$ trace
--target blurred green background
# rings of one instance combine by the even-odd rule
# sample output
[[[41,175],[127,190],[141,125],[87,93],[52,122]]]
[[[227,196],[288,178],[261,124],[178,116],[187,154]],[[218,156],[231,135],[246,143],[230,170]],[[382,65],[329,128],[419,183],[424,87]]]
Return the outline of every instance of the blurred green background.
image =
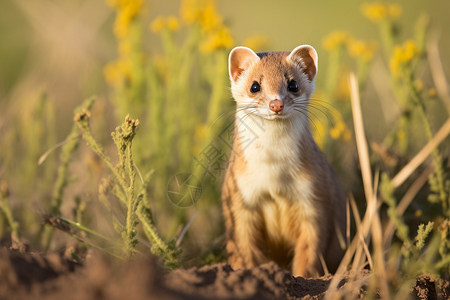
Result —
[[[220,173],[213,182],[203,183],[203,198],[196,206],[181,209],[172,206],[166,199],[167,182],[178,172],[195,172],[193,159],[232,122],[233,105],[227,77],[226,57],[233,46],[243,45],[255,47],[256,51],[289,51],[301,44],[311,44],[320,56],[315,98],[330,104],[332,108],[323,105],[316,110],[315,132],[318,142],[340,175],[347,191],[352,191],[359,202],[364,202],[353,137],[347,78],[349,71],[359,72],[363,110],[369,142],[376,141],[395,153],[393,165],[384,161],[383,152],[373,159],[373,164],[393,176],[427,140],[421,122],[414,118],[397,128],[396,123],[404,107],[411,110],[392,90],[391,81],[400,86],[388,69],[392,53],[384,54],[378,24],[367,19],[362,12],[362,5],[369,2],[352,0],[292,1],[207,1],[203,3],[216,3],[208,22],[216,22],[222,36],[219,44],[207,51],[202,48],[210,33],[197,23],[182,21],[185,8],[180,1],[137,1],[139,13],[131,12],[131,27],[125,36],[120,37],[114,29],[120,14],[125,11],[120,1],[82,0],[0,0],[0,180],[8,185],[10,205],[20,225],[22,235],[37,245],[41,229],[39,211],[49,211],[58,163],[58,150],[50,154],[44,164],[38,166],[37,161],[43,153],[65,139],[73,125],[73,110],[87,98],[96,94],[97,102],[92,111],[92,132],[109,155],[116,159],[110,134],[128,113],[141,120],[136,139],[136,163],[143,173],[155,170],[148,192],[157,223],[166,239],[179,236],[186,224],[191,224],[185,243],[187,260],[213,252],[215,243],[220,248],[223,244],[223,225],[220,219]],[[72,159],[61,211],[66,217],[73,218],[77,216],[86,224],[109,235],[113,231],[97,200],[99,182],[107,173],[100,160],[85,146]],[[392,20],[396,45],[426,33],[426,39],[438,46],[444,73],[450,75],[450,17],[450,0],[413,1],[398,0],[402,13]],[[351,42],[338,39],[332,50],[323,43],[332,32],[348,31],[347,40],[363,40],[375,44],[367,61],[358,57],[350,57],[344,49]],[[435,96],[427,96],[428,116],[435,132],[448,117],[448,102],[433,101]],[[418,67],[413,70],[423,93],[435,88],[422,49],[415,53]],[[411,214],[427,209],[422,202],[411,206]],[[167,20],[159,17],[176,16],[172,30]],[[7,232],[6,220],[2,219],[0,233]],[[450,150],[448,146],[442,148],[443,157],[448,156]],[[385,138],[393,130],[394,142]],[[158,30],[157,20],[167,28]],[[409,142],[401,142],[405,135],[410,137]],[[60,241],[52,247],[65,245]]]
[[[116,49],[112,31],[113,13],[103,0],[87,1],[66,0],[58,1],[47,1],[1,0],[0,7],[0,101],[5,105],[26,81],[31,85],[27,88],[45,88],[49,94],[54,95],[60,105],[66,107],[70,113],[78,99],[94,94],[100,94],[104,89],[102,69],[107,62],[116,56]],[[333,30],[345,30],[360,38],[377,39],[378,29],[362,15],[360,7],[364,1],[351,0],[341,1],[293,1],[281,0],[276,2],[268,1],[217,1],[218,11],[222,14],[234,37],[234,45],[240,45],[249,37],[256,35],[265,37],[268,41],[268,50],[288,51],[300,44],[306,43],[317,47],[319,58],[323,58],[322,39]],[[418,16],[424,13],[430,15],[432,33],[440,36],[440,49],[445,62],[450,51],[450,38],[447,30],[450,26],[449,10],[450,2],[445,0],[415,1],[394,1],[402,5],[403,13],[401,17],[402,33],[404,37],[411,35]],[[147,8],[149,21],[159,15],[178,15],[181,1],[149,1]],[[159,47],[155,36],[148,32],[147,40],[150,47]],[[443,63],[446,74],[450,73],[450,63]],[[326,61],[321,60],[319,73],[325,68]],[[318,80],[320,86],[324,78],[319,75]]]

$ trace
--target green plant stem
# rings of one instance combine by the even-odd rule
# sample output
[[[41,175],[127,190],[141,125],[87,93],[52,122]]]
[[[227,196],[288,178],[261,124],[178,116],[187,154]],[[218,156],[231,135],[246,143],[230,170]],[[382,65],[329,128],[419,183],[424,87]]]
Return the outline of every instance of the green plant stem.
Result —
[[[445,182],[444,173],[442,169],[442,162],[441,157],[439,153],[438,148],[435,148],[432,153],[432,157],[435,168],[436,177],[439,189],[439,197],[441,201],[442,207],[444,212],[447,217],[450,217],[450,213],[449,209],[450,205],[450,198],[445,189]],[[407,83],[409,87],[413,101],[417,109],[422,120],[422,124],[424,125],[425,133],[429,141],[431,141],[433,137],[433,134],[430,123],[426,114],[426,109],[422,98],[420,94],[417,90],[413,82],[413,75],[409,74]]]
[[[58,169],[58,174],[55,186],[52,197],[51,204],[50,212],[55,215],[60,215],[60,208],[62,203],[64,190],[68,183],[68,168],[73,154],[78,147],[79,143],[79,128],[75,125],[66,140],[70,141],[63,146],[60,157],[60,165]]]
[[[117,173],[127,186],[126,187],[124,198],[125,203],[127,207],[126,222],[125,229],[123,233],[126,246],[127,257],[129,257],[134,253],[134,249],[137,243],[136,236],[136,228],[137,224],[135,215],[136,205],[142,198],[142,194],[137,197],[135,195],[135,187],[136,169],[133,161],[132,152],[132,141],[136,134],[135,130],[139,123],[139,120],[132,120],[128,114],[121,126],[118,126],[112,134],[113,139],[118,151],[119,161],[115,169]]]
[[[388,213],[389,217],[392,221],[397,230],[396,234],[403,243],[409,248],[412,244],[412,243],[409,237],[409,229],[407,225],[403,221],[400,217],[397,212],[397,204],[394,195],[394,189],[389,178],[386,173],[383,173],[381,177],[380,188],[380,193],[382,197],[384,202],[388,205]]]
[[[395,40],[394,30],[394,26],[391,20],[389,19],[384,19],[380,24],[380,34],[382,42],[385,58],[388,63],[394,50]]]
[[[136,218],[135,213],[136,208],[135,207],[139,199],[142,199],[142,196],[135,199],[135,194],[134,190],[135,180],[136,174],[132,158],[131,140],[127,147],[127,157],[126,161],[128,166],[129,181],[130,180],[128,191],[128,202],[126,222],[127,244],[128,255],[132,255],[135,244],[134,242],[136,233],[135,226],[136,226],[135,221]]]
[[[80,117],[82,118],[77,120],[76,121],[83,134],[82,136],[90,148],[100,157],[112,174],[114,178],[118,183],[122,191],[126,195],[127,186],[125,182],[118,172],[116,168],[112,164],[108,156],[107,157],[102,148],[96,141],[92,135],[88,121],[88,117],[86,114]]]
[[[180,250],[176,249],[174,245],[168,244],[161,238],[154,223],[151,213],[149,209],[140,204],[137,208],[137,216],[143,226],[144,231],[147,237],[152,244],[151,251],[154,254],[163,258],[166,266],[172,269],[180,266],[179,258]]]
[[[89,234],[100,238],[104,240],[112,243],[118,245],[117,241],[114,240],[108,237],[89,228],[80,224],[80,223],[72,221],[72,220],[59,216],[55,217],[71,226],[83,231]]]
[[[66,233],[68,234],[72,237],[76,239],[80,242],[85,244],[89,246],[97,249],[114,257],[120,260],[124,260],[122,257],[110,251],[87,240],[81,237],[74,234]]]
[[[69,230],[60,230],[63,232],[82,243],[106,253],[118,259],[123,260],[125,260],[123,258],[116,254],[94,243],[93,243]],[[88,232],[95,233],[95,231],[93,231],[85,227],[66,219],[61,218],[59,217],[62,221],[66,222],[73,226]],[[99,236],[103,237],[105,236],[99,235],[101,234],[96,233],[98,237]]]
[[[53,215],[60,215],[60,210],[63,200],[63,194],[68,182],[68,169],[74,153],[77,149],[79,145],[79,137],[80,131],[78,126],[74,125],[70,133],[66,139],[66,143],[62,147],[60,155],[60,165],[59,165],[57,177],[52,196],[51,201],[50,213]],[[41,244],[45,251],[49,249],[53,233],[53,227],[48,226],[43,228],[41,239]],[[92,97],[83,102],[83,104],[75,110],[78,114],[81,110],[90,111],[94,104],[96,98]]]
[[[408,96],[399,79],[391,72],[390,73],[391,81],[394,94],[400,106],[401,114],[397,123],[387,135],[383,142],[386,147],[391,148],[397,139],[396,135],[399,130],[406,131],[409,125],[410,121],[408,103]],[[385,60],[389,63],[394,52],[394,46],[396,43],[396,37],[394,27],[392,20],[386,19],[381,22],[379,27],[381,40],[385,58]],[[405,154],[409,144],[408,137],[406,133],[399,147],[400,154]]]
[[[11,231],[11,237],[12,243],[19,242],[19,232],[18,234],[19,225],[14,219],[11,208],[9,204],[6,189],[7,188],[2,186],[0,191],[0,208],[3,213],[5,216]]]

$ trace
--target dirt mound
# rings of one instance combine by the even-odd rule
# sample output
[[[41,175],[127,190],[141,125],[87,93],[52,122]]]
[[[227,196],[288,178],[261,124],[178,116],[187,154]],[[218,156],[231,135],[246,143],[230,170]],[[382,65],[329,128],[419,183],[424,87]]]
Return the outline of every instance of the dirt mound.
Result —
[[[321,299],[326,292],[332,276],[312,279],[295,278],[272,262],[253,269],[234,270],[227,264],[218,264],[184,270],[180,269],[170,272],[163,269],[153,257],[139,257],[127,262],[120,262],[114,259],[96,256],[87,259],[83,265],[72,262],[59,254],[42,255],[38,253],[21,252],[0,247],[0,299],[63,299],[67,300],[122,299],[164,299],[168,300],[189,299]],[[413,293],[416,299],[437,299],[436,284],[433,277],[425,275],[418,279]],[[440,296],[445,300],[448,294],[449,283],[445,282]],[[365,292],[361,290],[354,295],[358,298],[363,297]],[[344,288],[348,280],[344,278],[340,284],[340,288]],[[363,278],[369,276],[369,272],[361,274]]]
[[[225,298],[262,299],[296,299],[308,296],[313,298],[318,297],[324,294],[328,287],[330,278],[306,279],[300,277],[295,278],[286,271],[277,266],[275,263],[269,263],[253,269],[234,270],[227,264],[219,264],[186,270],[176,270],[168,274],[166,281],[167,286],[177,290],[186,292],[190,294],[197,294],[207,297]]]

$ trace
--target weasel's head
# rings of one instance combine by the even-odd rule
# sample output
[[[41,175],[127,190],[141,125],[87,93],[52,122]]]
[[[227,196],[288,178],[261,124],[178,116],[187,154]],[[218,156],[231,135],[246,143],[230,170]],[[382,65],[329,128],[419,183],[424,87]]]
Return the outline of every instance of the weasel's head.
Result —
[[[233,96],[237,103],[238,109],[246,113],[257,115],[266,119],[286,119],[301,116],[306,118],[308,102],[315,88],[314,84],[318,66],[318,56],[314,48],[308,45],[301,45],[290,52],[278,52],[256,53],[247,47],[236,47],[229,54],[229,74],[231,82],[231,89]]]

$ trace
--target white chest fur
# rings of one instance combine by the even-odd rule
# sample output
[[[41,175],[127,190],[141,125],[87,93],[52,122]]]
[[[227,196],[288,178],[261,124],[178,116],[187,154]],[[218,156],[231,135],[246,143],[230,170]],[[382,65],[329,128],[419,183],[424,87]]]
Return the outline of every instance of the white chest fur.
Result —
[[[306,129],[300,120],[285,121],[279,120],[267,120],[254,116],[247,117],[242,121],[240,113],[237,117],[238,135],[241,141],[242,151],[239,155],[244,155],[246,163],[245,171],[237,177],[237,182],[245,204],[250,207],[264,205],[264,201],[273,200],[277,203],[296,203],[309,208],[312,195],[312,183],[301,175],[302,170],[300,141]]]

